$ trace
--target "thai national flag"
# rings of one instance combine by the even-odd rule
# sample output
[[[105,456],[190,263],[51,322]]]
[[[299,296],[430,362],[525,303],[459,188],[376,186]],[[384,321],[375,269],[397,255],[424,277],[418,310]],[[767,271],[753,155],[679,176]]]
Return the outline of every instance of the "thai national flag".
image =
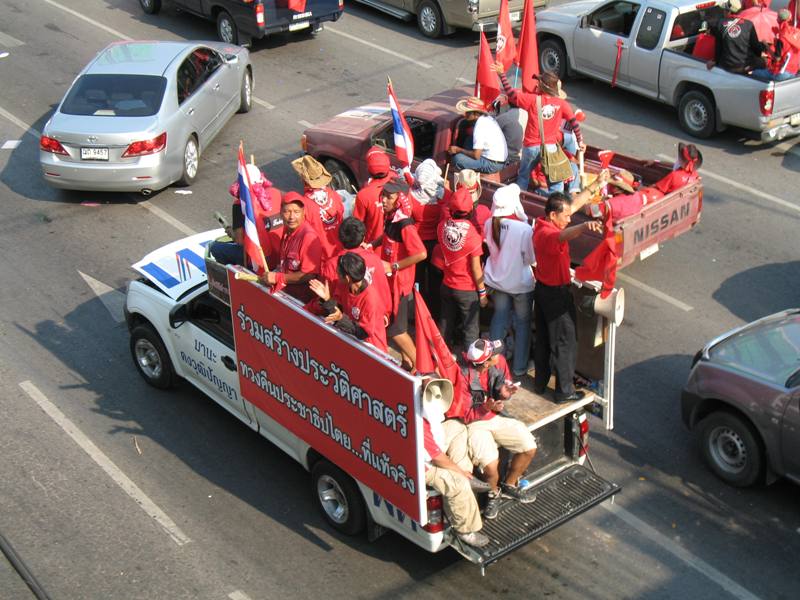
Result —
[[[244,245],[245,253],[255,271],[260,273],[268,271],[263,251],[260,244],[256,225],[251,186],[247,172],[243,149],[243,145],[240,143],[238,155],[238,176],[240,205],[244,219]]]
[[[388,83],[388,96],[393,119],[395,152],[398,159],[403,165],[410,168],[413,161],[414,153],[414,143],[411,131],[401,111],[390,80],[389,78]]]

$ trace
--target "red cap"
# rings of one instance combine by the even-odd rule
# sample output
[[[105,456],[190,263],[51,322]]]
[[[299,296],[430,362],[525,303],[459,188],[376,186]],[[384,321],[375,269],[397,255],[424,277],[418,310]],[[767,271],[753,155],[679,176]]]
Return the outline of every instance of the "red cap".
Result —
[[[451,212],[471,212],[473,209],[472,197],[470,193],[470,189],[464,186],[457,189],[451,196],[449,203]]]
[[[303,196],[298,193],[294,191],[287,191],[282,197],[281,202],[281,206],[292,203],[298,204],[305,209],[305,201]]]
[[[381,175],[386,174],[390,171],[391,167],[389,156],[385,153],[383,149],[378,146],[373,146],[367,151],[366,156],[367,167],[370,175]]]

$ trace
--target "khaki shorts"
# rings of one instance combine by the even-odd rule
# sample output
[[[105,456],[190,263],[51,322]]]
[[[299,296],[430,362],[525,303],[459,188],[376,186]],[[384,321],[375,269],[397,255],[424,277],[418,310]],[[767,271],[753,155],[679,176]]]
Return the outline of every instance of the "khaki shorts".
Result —
[[[468,436],[468,444],[473,463],[482,469],[499,459],[498,445],[514,453],[525,453],[537,447],[534,437],[523,423],[516,419],[496,415],[492,418],[486,420],[474,421],[467,426]]]

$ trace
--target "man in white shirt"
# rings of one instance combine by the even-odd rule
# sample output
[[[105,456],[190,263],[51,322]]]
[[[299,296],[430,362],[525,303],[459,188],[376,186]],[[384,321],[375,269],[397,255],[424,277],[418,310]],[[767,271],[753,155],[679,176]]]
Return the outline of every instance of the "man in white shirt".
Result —
[[[477,97],[468,97],[459,101],[456,106],[457,110],[465,115],[465,120],[474,121],[471,149],[463,148],[452,144],[448,150],[452,157],[452,163],[455,170],[469,169],[486,174],[499,172],[503,168],[508,157],[508,152],[506,140],[502,130],[494,118],[490,116],[483,101]]]

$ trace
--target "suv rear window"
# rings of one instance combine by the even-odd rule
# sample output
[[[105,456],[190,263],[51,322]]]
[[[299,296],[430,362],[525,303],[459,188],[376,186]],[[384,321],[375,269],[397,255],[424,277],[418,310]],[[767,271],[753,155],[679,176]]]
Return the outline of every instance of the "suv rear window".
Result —
[[[70,90],[61,107],[60,111],[65,114],[76,115],[111,116],[150,116],[156,114],[160,108],[166,86],[166,79],[160,76],[142,75],[88,74],[81,76]]]

